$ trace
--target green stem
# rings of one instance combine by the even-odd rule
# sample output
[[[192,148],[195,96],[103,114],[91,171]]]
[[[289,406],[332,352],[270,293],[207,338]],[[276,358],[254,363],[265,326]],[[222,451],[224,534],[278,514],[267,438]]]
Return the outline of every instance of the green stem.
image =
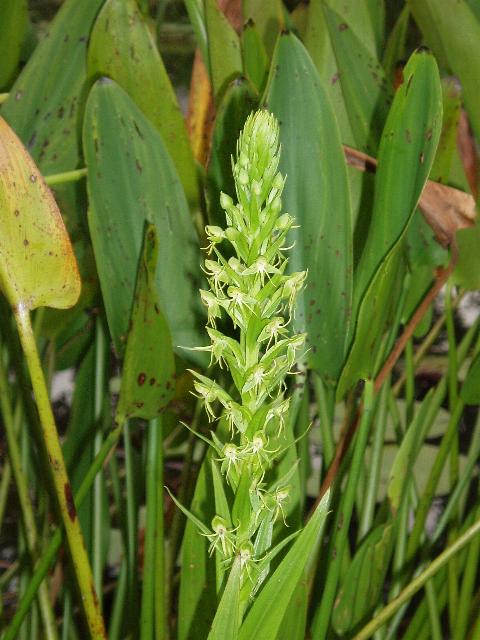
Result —
[[[19,630],[40,585],[47,574],[53,561],[61,547],[63,539],[63,531],[59,527],[55,532],[36,566],[33,574],[24,595],[19,604],[14,616],[7,629],[3,640],[15,640]],[[98,472],[102,467],[105,460],[117,442],[121,434],[121,427],[116,427],[105,440],[101,450],[88,470],[75,497],[76,504],[80,507],[89,492],[95,478]]]
[[[30,499],[28,483],[22,467],[21,456],[17,441],[14,417],[9,399],[9,388],[7,375],[0,353],[0,403],[8,446],[9,457],[17,490],[25,533],[26,546],[33,566],[38,556],[37,542],[38,538],[33,507]],[[43,582],[38,593],[41,617],[47,638],[54,640],[58,638],[55,620],[47,584]]]
[[[154,605],[159,605],[163,609],[164,605],[162,597],[155,593],[155,589],[157,581],[156,571],[157,533],[156,529],[157,521],[157,509],[158,495],[164,484],[157,485],[158,469],[163,463],[163,450],[162,432],[160,418],[149,420],[146,459],[146,517],[144,547],[144,561],[143,584],[140,621],[140,640],[150,640],[158,635],[155,632],[155,621],[156,613]],[[160,581],[162,595],[163,597],[163,575]],[[160,612],[160,617],[163,621],[164,617]],[[160,543],[163,547],[163,538]],[[163,574],[163,563],[161,569]]]
[[[99,595],[99,604],[102,608],[103,562],[102,544],[103,540],[103,514],[105,510],[103,484],[103,473],[101,469],[95,477],[93,495],[93,525],[92,538],[93,570],[95,586]],[[101,321],[97,317],[95,332],[95,377],[94,400],[94,422],[95,426],[94,447],[94,457],[101,451],[103,437],[101,420],[102,416],[105,385],[105,362],[106,358],[105,347],[105,338]]]
[[[138,592],[137,583],[137,505],[133,453],[131,441],[130,426],[127,420],[124,425],[125,470],[126,490],[126,551],[127,567],[128,571],[127,576],[127,595],[128,609],[127,614],[128,628],[135,636],[137,633],[138,616],[137,603],[137,596]]]
[[[15,317],[21,342],[32,384],[38,409],[44,443],[50,463],[50,468],[61,517],[64,525],[74,572],[81,595],[82,603],[91,637],[96,640],[106,636],[103,619],[99,609],[97,596],[95,591],[91,569],[76,511],[70,483],[67,473],[50,402],[30,320],[29,311],[22,305],[18,305],[14,310]]]
[[[166,608],[166,587],[165,583],[166,573],[165,542],[164,503],[164,462],[163,425],[161,418],[157,418],[155,428],[159,431],[158,440],[158,450],[156,470],[156,516],[155,539],[155,582],[154,595],[156,640],[166,640],[169,636],[167,625],[168,621],[168,611]]]
[[[480,535],[477,536],[469,547],[467,557],[459,599],[455,617],[452,621],[453,631],[453,640],[462,640],[467,637],[467,631],[472,600],[473,593],[478,572],[480,552]],[[480,518],[480,507],[476,507],[475,517]]]
[[[370,531],[373,521],[379,486],[385,434],[387,424],[388,406],[388,397],[390,393],[390,377],[384,384],[380,393],[379,408],[378,416],[375,422],[372,447],[372,453],[368,471],[367,489],[362,512],[358,539],[361,540]]]
[[[426,581],[425,588],[427,599],[427,603],[429,616],[431,639],[434,640],[442,640],[443,636],[441,628],[437,596],[433,579]]]
[[[87,168],[81,168],[56,174],[52,174],[44,177],[45,182],[48,186],[52,187],[67,183],[75,182],[80,180],[87,176]]]
[[[353,640],[368,640],[376,630],[382,626],[397,610],[400,607],[411,599],[415,593],[421,589],[429,579],[433,577],[437,572],[441,568],[480,532],[480,519],[473,524],[459,538],[442,553],[418,576],[413,580],[409,584],[397,597],[381,610],[379,614],[358,633],[354,636]]]
[[[348,543],[348,533],[356,492],[358,477],[362,468],[364,454],[370,431],[373,403],[373,384],[370,380],[365,383],[364,400],[364,407],[358,432],[353,447],[353,455],[348,475],[347,482],[336,517],[333,529],[334,535],[330,545],[328,572],[320,606],[318,610],[318,616],[314,622],[312,636],[313,640],[323,640],[327,635],[333,608],[344,553]]]
[[[8,98],[10,94],[8,93],[0,93],[0,104],[4,103]]]
[[[410,536],[407,548],[407,558],[411,559],[415,554],[424,530],[425,521],[442,471],[450,451],[451,443],[457,432],[457,426],[463,411],[464,404],[459,398],[452,412],[447,430],[443,438],[428,479],[426,487],[422,496],[416,513],[414,526]]]

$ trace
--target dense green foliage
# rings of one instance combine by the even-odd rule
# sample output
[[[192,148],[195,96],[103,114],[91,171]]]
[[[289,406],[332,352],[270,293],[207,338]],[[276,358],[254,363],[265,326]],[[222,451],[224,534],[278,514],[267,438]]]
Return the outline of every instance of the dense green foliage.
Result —
[[[479,185],[480,101],[480,12],[476,0],[312,0],[308,3],[276,0],[63,0],[41,21],[42,2],[7,0],[0,3],[0,418],[1,639],[50,638],[288,640],[344,638],[480,640],[480,507],[477,476],[480,451],[480,323],[477,300],[473,320],[463,323],[457,310],[480,289],[480,231],[473,214]],[[171,80],[188,70],[189,106],[183,105],[183,86]]]

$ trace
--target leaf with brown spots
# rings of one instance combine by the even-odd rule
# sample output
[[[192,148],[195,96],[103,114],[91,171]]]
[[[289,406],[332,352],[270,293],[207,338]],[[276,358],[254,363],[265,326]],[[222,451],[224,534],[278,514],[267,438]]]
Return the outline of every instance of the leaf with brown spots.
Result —
[[[173,396],[175,386],[173,382],[175,369],[171,337],[167,323],[162,313],[155,287],[155,272],[157,264],[158,242],[156,230],[154,224],[147,224],[145,228],[143,249],[137,274],[137,281],[123,368],[120,395],[116,416],[117,423],[122,423],[126,418],[134,416],[146,419],[157,417]]]
[[[76,304],[80,291],[80,279],[74,254],[60,212],[50,191],[35,164],[12,129],[0,117],[0,288],[12,306],[21,306],[30,310],[42,306],[67,308]]]

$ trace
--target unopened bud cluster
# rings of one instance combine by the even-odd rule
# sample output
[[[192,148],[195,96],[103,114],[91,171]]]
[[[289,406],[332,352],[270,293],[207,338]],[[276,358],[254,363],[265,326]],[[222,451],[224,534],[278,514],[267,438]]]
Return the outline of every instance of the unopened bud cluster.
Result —
[[[222,474],[236,495],[239,491],[242,478],[248,478],[250,507],[249,521],[227,523],[220,515],[213,519],[210,550],[219,552],[226,561],[239,553],[247,573],[259,550],[254,541],[262,523],[273,523],[280,518],[285,521],[284,506],[289,496],[288,484],[277,483],[269,487],[264,483],[267,472],[285,450],[284,430],[289,408],[285,379],[292,371],[305,342],[305,334],[289,336],[289,323],[294,311],[296,296],[304,286],[306,271],[286,275],[285,241],[294,220],[288,213],[281,214],[284,179],[279,171],[279,130],[276,118],[263,109],[249,116],[237,144],[237,158],[233,165],[237,202],[222,192],[220,201],[226,216],[227,227],[207,226],[206,231],[209,242],[204,268],[211,288],[200,293],[208,315],[208,333],[212,344],[203,348],[211,352],[211,361],[230,371],[235,388],[235,393],[228,393],[213,380],[194,372],[196,393],[204,400],[206,412],[211,422],[223,414],[229,426],[230,437],[223,442],[213,433],[213,442]],[[219,332],[217,321],[225,314],[230,317],[238,333],[238,340]],[[221,250],[228,242],[233,249],[233,257],[226,258]]]

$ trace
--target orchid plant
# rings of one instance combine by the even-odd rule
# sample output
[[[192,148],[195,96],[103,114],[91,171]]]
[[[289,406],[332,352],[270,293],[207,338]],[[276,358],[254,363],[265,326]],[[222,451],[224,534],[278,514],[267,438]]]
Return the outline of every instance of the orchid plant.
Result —
[[[207,416],[212,423],[221,416],[227,428],[212,432],[213,465],[221,464],[213,476],[231,488],[215,486],[224,498],[216,501],[222,511],[213,518],[210,529],[195,519],[197,525],[210,542],[209,553],[216,553],[222,567],[229,567],[236,555],[240,560],[242,585],[247,575],[251,596],[268,573],[268,564],[275,552],[271,548],[274,523],[280,520],[286,525],[284,506],[289,498],[289,481],[294,469],[280,479],[268,484],[269,471],[287,449],[284,431],[290,403],[285,377],[292,374],[305,342],[305,334],[289,335],[289,326],[295,307],[296,296],[303,286],[307,275],[305,271],[287,274],[286,238],[295,221],[288,213],[281,213],[282,205],[281,197],[285,179],[278,170],[280,154],[278,121],[267,110],[260,110],[248,117],[237,144],[237,156],[233,166],[237,202],[223,192],[220,201],[226,217],[227,227],[206,226],[209,243],[204,267],[210,288],[199,293],[207,310],[210,345],[197,348],[210,351],[212,363],[229,370],[233,383],[233,391],[227,391],[214,380],[192,370],[196,393],[203,400]],[[223,334],[217,327],[217,321],[227,314],[237,332],[238,340]],[[220,245],[231,245],[234,256],[227,258]],[[233,493],[233,504],[230,512],[226,492]]]

